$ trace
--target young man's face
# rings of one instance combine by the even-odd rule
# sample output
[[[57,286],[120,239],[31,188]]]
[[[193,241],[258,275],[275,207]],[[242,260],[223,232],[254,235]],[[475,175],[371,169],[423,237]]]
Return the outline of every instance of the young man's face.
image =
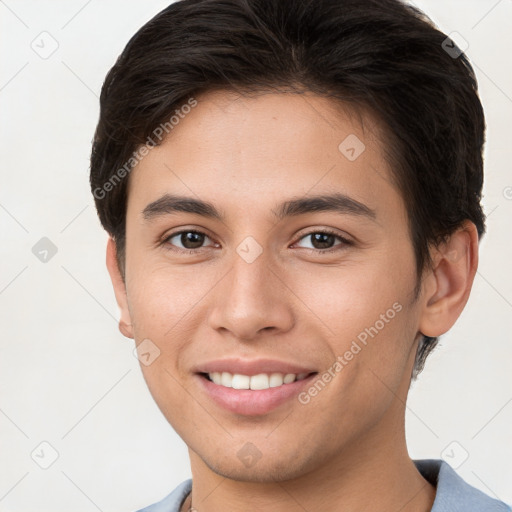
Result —
[[[391,447],[403,434],[403,413],[421,321],[423,298],[413,300],[416,282],[415,261],[404,202],[392,181],[375,125],[367,118],[362,128],[357,116],[349,116],[327,99],[312,95],[269,94],[248,98],[217,91],[197,98],[199,104],[180,120],[162,145],[151,150],[130,175],[126,230],[126,300],[122,315],[138,345],[145,340],[142,362],[155,361],[141,365],[147,384],[162,412],[190,448],[193,459],[226,477],[260,482],[295,478],[320,468],[367,457]],[[285,363],[316,374],[298,382],[260,391],[238,391],[208,382],[199,372],[211,361],[258,361],[266,358],[277,361],[273,371],[240,371],[247,374],[278,372]],[[281,217],[283,203],[335,194],[346,197],[338,202],[339,209],[290,211]],[[174,210],[161,199],[168,194],[210,203],[222,218]],[[206,235],[178,235],[180,231],[198,231]],[[289,389],[294,391],[285,399],[274,398]],[[335,234],[321,237],[324,229]]]

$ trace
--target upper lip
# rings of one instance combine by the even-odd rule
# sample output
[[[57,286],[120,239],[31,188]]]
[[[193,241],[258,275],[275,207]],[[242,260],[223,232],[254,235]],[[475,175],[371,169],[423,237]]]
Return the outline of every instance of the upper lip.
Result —
[[[271,359],[256,359],[250,360],[239,358],[227,358],[208,362],[199,365],[193,370],[198,373],[228,372],[232,374],[240,374],[250,376],[266,373],[298,374],[305,373],[316,373],[316,370],[293,363]]]

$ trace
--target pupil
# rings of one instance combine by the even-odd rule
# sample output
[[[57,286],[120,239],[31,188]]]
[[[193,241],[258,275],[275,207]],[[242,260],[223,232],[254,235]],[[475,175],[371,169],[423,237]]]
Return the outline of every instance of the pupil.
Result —
[[[191,249],[201,247],[203,241],[203,235],[199,233],[193,232],[186,232],[181,235],[181,242],[185,248]]]
[[[334,241],[334,236],[330,234],[324,233],[316,233],[312,235],[313,237],[313,245],[314,247],[319,249],[332,247],[332,243],[329,243]],[[317,247],[318,242],[320,245],[320,247]]]

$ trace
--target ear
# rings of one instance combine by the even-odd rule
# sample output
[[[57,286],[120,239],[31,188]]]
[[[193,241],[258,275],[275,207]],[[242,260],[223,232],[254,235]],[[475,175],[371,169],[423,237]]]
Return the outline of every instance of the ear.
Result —
[[[425,278],[423,284],[424,305],[420,320],[419,329],[422,334],[432,337],[440,336],[449,330],[460,315],[468,300],[478,265],[478,235],[476,227],[472,222],[466,221],[461,228],[451,235],[449,240],[434,250],[432,257],[433,267]]]
[[[121,316],[119,322],[119,331],[125,336],[129,338],[134,338],[131,319],[129,311],[125,283],[120,271],[117,259],[117,251],[115,243],[113,239],[109,237],[106,254],[106,264],[112,283],[117,303],[120,309]]]

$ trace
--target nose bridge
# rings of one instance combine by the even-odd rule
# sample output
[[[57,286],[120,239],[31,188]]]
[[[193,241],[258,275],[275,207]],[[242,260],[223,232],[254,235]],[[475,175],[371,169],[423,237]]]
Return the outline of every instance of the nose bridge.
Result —
[[[259,244],[254,237],[248,236],[242,240],[235,250],[236,255],[233,255],[233,269],[235,274],[239,274],[245,279],[253,280],[257,281],[268,269],[269,261],[271,257],[268,249]]]
[[[229,283],[230,288],[229,296],[233,310],[238,311],[240,316],[249,314],[256,315],[256,309],[263,315],[268,304],[276,301],[277,297],[272,297],[278,290],[275,289],[275,277],[270,269],[271,262],[268,253],[263,251],[259,254],[255,254],[254,249],[250,248],[248,252],[243,252],[239,245],[237,253],[233,258],[232,274]]]
[[[265,251],[254,239],[250,240],[246,239],[237,247],[232,259],[232,267],[219,289],[215,299],[215,304],[210,319],[211,326],[216,329],[224,328],[230,331],[238,338],[250,339],[257,335],[260,330],[272,328],[279,331],[289,329],[293,323],[293,317],[289,302],[286,295],[286,288],[276,275],[276,270],[272,264],[270,252]]]

